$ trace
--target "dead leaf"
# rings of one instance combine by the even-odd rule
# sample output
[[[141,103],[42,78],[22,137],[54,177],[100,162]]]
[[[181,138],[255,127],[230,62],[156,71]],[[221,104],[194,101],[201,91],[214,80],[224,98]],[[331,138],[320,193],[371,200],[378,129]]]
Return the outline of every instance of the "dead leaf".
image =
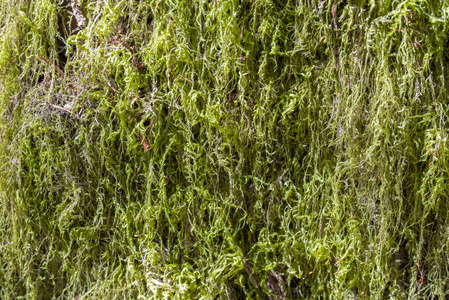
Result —
[[[150,144],[147,137],[146,136],[143,142],[143,147],[145,151],[149,149],[150,148]]]

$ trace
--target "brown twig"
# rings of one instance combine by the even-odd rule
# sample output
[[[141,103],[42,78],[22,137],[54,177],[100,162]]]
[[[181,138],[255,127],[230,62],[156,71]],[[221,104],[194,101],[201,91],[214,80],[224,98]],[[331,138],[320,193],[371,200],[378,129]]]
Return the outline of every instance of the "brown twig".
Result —
[[[332,11],[333,19],[335,30],[339,29],[338,28],[337,23],[337,0],[334,0],[334,2],[332,6]]]
[[[67,113],[70,113],[71,115],[72,111],[72,110],[56,105],[48,102],[44,103],[48,106],[50,106],[57,109]]]
[[[424,283],[424,279],[423,274],[421,271],[419,264],[419,260],[418,259],[417,265],[420,275],[417,276],[420,278],[421,285],[422,284]]]
[[[251,282],[255,288],[259,288],[259,286],[257,282],[253,276],[253,271],[251,267],[248,262],[244,258],[244,268],[248,275]]]
[[[117,94],[121,94],[120,93],[113,85],[110,81],[106,81],[107,84],[111,90]]]
[[[320,240],[322,237],[323,230],[326,222],[325,216],[323,215],[322,214],[321,221],[319,235]]]
[[[65,73],[56,65],[55,65],[50,62],[45,58],[41,56],[39,58],[44,61],[44,62],[50,66],[53,66],[56,71],[62,76],[65,77]]]

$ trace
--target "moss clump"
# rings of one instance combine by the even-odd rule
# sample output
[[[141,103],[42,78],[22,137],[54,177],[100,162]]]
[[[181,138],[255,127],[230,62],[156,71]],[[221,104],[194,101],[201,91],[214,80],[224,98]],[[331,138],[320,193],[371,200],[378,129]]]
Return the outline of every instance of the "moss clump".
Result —
[[[0,0],[0,299],[107,298],[227,299],[368,298],[373,299],[447,299],[449,287],[448,125],[448,1],[380,1],[256,0],[182,1],[136,0],[102,1]]]

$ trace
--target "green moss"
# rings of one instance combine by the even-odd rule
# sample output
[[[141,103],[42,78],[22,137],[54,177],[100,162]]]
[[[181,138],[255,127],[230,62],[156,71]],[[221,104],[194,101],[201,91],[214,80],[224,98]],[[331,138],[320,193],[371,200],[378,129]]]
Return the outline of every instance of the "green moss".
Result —
[[[234,299],[385,298],[448,298],[448,193],[447,94],[449,58],[447,54],[449,2],[445,1],[277,1],[273,0],[167,1],[92,1],[0,0],[0,299],[100,298]]]

